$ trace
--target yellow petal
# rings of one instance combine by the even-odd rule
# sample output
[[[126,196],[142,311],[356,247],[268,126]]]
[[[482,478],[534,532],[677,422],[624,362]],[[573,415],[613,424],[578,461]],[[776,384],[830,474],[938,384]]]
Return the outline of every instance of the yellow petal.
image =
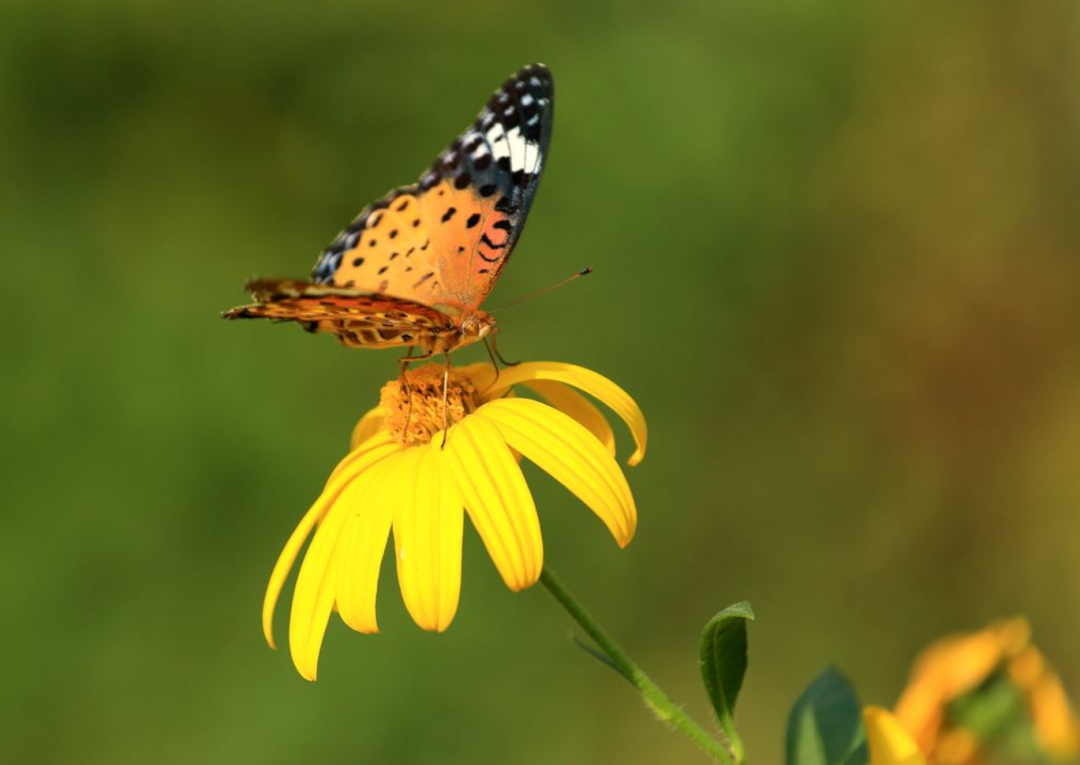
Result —
[[[551,475],[584,502],[606,525],[620,546],[625,547],[635,535],[637,516],[633,497],[618,464],[590,432],[562,412],[538,402],[525,399],[502,399],[484,404],[470,419],[482,418],[495,423],[507,444]]]
[[[495,367],[489,362],[477,362],[456,368],[461,372],[467,375],[477,389],[482,391],[492,383],[497,375]]]
[[[909,734],[895,717],[885,709],[874,706],[868,706],[863,711],[863,718],[867,733],[870,755],[870,765],[925,765],[925,759]]]
[[[565,384],[543,380],[536,380],[524,384],[546,399],[550,404],[571,417],[588,430],[602,443],[612,457],[615,457],[615,438],[610,425],[599,409],[584,397]]]
[[[519,466],[496,426],[484,418],[473,414],[451,429],[445,451],[446,465],[455,479],[470,517],[506,585],[515,591],[531,586],[539,578],[543,564],[543,549],[539,521],[533,500]]]
[[[294,664],[301,675],[310,680],[316,680],[318,659],[329,616],[335,603],[338,566],[337,556],[342,546],[343,530],[347,521],[358,509],[373,480],[379,480],[383,472],[392,468],[394,461],[403,457],[399,452],[383,461],[383,471],[368,470],[347,484],[326,514],[311,543],[301,566],[294,592],[290,620],[290,649]]]
[[[938,740],[943,722],[946,703],[941,685],[935,676],[918,676],[905,687],[895,707],[895,715],[923,751],[932,751]]]
[[[1080,751],[1080,724],[1066,694],[1059,677],[1052,670],[1048,670],[1030,687],[1028,696],[1036,739],[1043,751],[1056,761],[1063,762],[1075,761]]]
[[[359,421],[352,432],[350,449],[355,449],[365,441],[374,436],[384,422],[386,415],[386,411],[379,406],[367,412]]]
[[[628,461],[631,466],[636,465],[644,458],[647,439],[647,426],[641,410],[630,396],[621,388],[611,381],[595,372],[579,366],[555,362],[526,362],[512,368],[501,370],[498,377],[487,390],[482,390],[485,400],[490,401],[500,398],[514,385],[539,380],[548,380],[566,383],[582,390],[596,398],[616,412],[626,423],[630,429],[636,445],[636,450]]]
[[[398,451],[402,448],[388,431],[382,430],[376,432],[373,436],[350,451],[335,467],[327,481],[326,488],[330,487],[341,474],[348,470],[354,461],[363,459],[364,455],[375,449],[390,445],[395,446]]]
[[[950,728],[941,733],[940,737],[934,744],[931,755],[936,765],[978,765],[980,741],[973,732],[964,728]]]
[[[1014,685],[1020,690],[1028,691],[1039,681],[1048,670],[1046,659],[1037,647],[1029,645],[1007,662],[1006,669]]]
[[[336,601],[339,613],[345,623],[353,629],[366,634],[377,633],[376,604],[379,576],[393,517],[393,504],[390,489],[399,472],[396,468],[405,458],[392,460],[387,470],[382,464],[371,468],[372,476],[366,492],[346,522],[344,546],[339,557]]]
[[[373,465],[401,448],[387,436],[370,442],[346,456],[339,464],[321,495],[307,512],[286,543],[273,569],[264,598],[262,614],[262,624],[265,638],[272,649],[276,647],[272,631],[273,615],[280,592],[300,550],[315,524],[322,519],[329,507],[333,504],[349,481],[359,475]]]
[[[414,621],[423,629],[442,632],[450,626],[457,609],[460,590],[464,511],[462,498],[456,483],[445,464],[445,455],[439,446],[442,434],[437,434],[431,445],[410,450],[408,457],[399,461],[401,465],[394,480],[397,493],[393,524],[399,584],[405,604]]]

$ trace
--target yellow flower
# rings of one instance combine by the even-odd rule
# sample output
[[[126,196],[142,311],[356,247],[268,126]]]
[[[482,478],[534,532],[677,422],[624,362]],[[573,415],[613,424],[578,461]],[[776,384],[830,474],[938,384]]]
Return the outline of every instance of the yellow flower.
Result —
[[[564,485],[601,519],[621,547],[630,543],[636,529],[636,504],[615,458],[615,439],[605,416],[574,387],[605,403],[628,424],[637,447],[628,463],[635,466],[644,456],[647,432],[644,417],[635,402],[618,386],[591,370],[562,363],[531,362],[497,372],[487,363],[450,370],[445,408],[443,394],[444,366],[433,364],[408,372],[406,386],[395,380],[383,388],[380,405],[363,416],[353,431],[352,451],[338,464],[321,494],[288,540],[272,573],[264,601],[262,629],[273,648],[272,617],[281,588],[305,540],[318,525],[302,563],[294,591],[288,637],[294,664],[303,677],[315,680],[319,653],[331,611],[336,609],[345,623],[361,633],[377,633],[376,598],[380,567],[389,535],[393,531],[399,586],[408,612],[421,629],[443,631],[449,627],[457,608],[460,589],[463,521],[466,511],[506,585],[515,592],[535,584],[543,567],[543,548],[538,514],[517,460],[523,455]],[[549,403],[514,396],[514,387],[521,385]]]
[[[928,647],[915,661],[909,681],[896,706],[896,717],[913,738],[929,762],[935,765],[966,765],[980,760],[980,742],[973,733],[949,718],[949,704],[976,690],[997,673],[1005,673],[1012,685],[1025,699],[1036,744],[1044,755],[1055,761],[1069,761],[1080,755],[1080,726],[1057,676],[1038,650],[1030,644],[1031,631],[1027,620],[1018,617],[993,624],[980,632],[946,637]]]

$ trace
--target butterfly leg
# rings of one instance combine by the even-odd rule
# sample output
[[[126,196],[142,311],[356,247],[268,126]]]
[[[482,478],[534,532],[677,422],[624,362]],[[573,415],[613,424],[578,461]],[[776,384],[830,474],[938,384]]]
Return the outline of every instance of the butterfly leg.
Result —
[[[449,425],[448,418],[448,393],[449,375],[451,367],[451,357],[449,352],[445,352],[444,355],[445,364],[443,378],[443,436],[440,449],[445,449],[447,438]]]
[[[507,362],[498,350],[497,341],[497,332],[491,334],[491,343],[494,354],[503,365],[507,367],[513,367],[519,365],[521,361],[513,362]]]
[[[500,374],[500,368],[487,337],[483,338],[483,339],[484,346],[495,371],[495,376],[491,384],[493,385],[498,381]]]
[[[405,392],[408,399],[408,406],[404,430],[407,432],[411,420],[412,404],[411,388],[407,376],[408,367],[412,362],[430,359],[434,354],[432,351],[420,356],[412,356],[414,347],[410,346],[407,355],[398,359],[400,370],[399,384]]]

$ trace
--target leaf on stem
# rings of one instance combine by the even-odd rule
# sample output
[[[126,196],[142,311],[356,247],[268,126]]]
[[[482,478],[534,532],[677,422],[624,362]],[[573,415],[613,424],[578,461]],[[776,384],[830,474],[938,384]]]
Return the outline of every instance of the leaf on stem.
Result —
[[[738,760],[742,760],[742,744],[735,730],[734,719],[735,707],[748,664],[748,646],[746,621],[755,619],[751,606],[745,602],[740,602],[723,609],[707,623],[702,633],[700,648],[700,661],[703,680],[720,724],[736,753]]]
[[[633,684],[633,679],[615,661],[599,648],[593,646],[579,638],[577,635],[571,633],[571,638],[577,646],[590,655],[619,674]]]

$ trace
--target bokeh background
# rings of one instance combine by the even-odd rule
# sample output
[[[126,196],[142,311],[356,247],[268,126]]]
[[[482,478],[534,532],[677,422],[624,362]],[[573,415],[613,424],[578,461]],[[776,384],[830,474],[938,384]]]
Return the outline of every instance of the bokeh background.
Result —
[[[279,548],[345,448],[352,423],[396,372],[393,352],[355,352],[290,327],[220,322],[250,275],[306,275],[319,249],[370,199],[415,177],[513,69],[537,59],[554,69],[559,105],[550,162],[526,234],[492,301],[494,305],[593,265],[595,277],[501,315],[507,355],[582,363],[616,379],[638,398],[652,426],[649,457],[629,475],[642,516],[637,540],[623,552],[577,501],[533,470],[549,562],[665,688],[703,720],[710,714],[695,668],[698,628],[720,607],[747,598],[758,612],[740,718],[753,762],[780,762],[786,709],[822,666],[834,661],[855,679],[865,702],[893,703],[914,653],[934,636],[1023,612],[1074,692],[1080,692],[1080,14],[1076,2],[671,2],[443,3],[6,0],[0,7],[0,240],[4,252],[3,497],[0,537],[3,666],[0,760],[31,763],[701,763],[699,753],[652,721],[625,683],[573,646],[568,621],[543,591],[506,592],[471,528],[466,535],[463,602],[452,630],[433,637],[408,622],[390,568],[383,570],[380,637],[361,637],[334,621],[314,686],[263,643],[257,619],[264,585]]]

